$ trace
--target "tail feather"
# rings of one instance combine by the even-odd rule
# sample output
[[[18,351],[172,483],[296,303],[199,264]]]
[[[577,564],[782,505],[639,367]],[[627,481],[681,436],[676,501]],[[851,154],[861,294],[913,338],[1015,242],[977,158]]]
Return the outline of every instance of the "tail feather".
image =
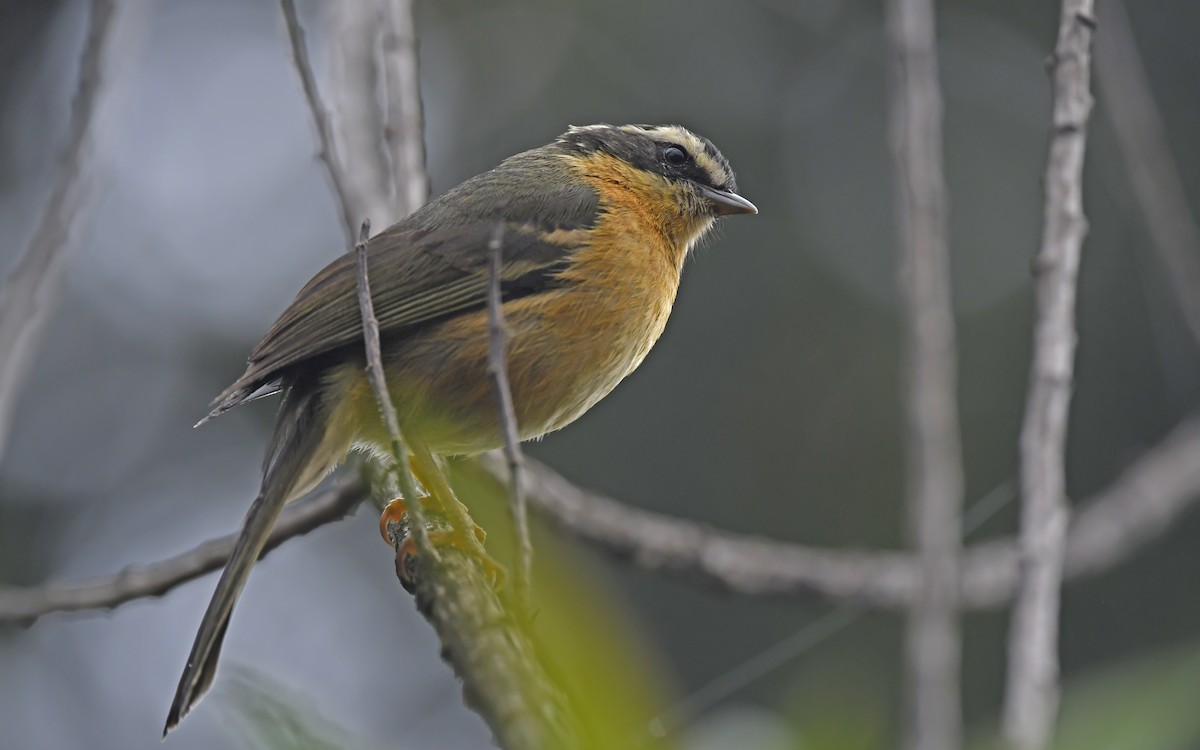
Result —
[[[291,383],[286,387],[260,493],[250,508],[243,522],[237,541],[202,620],[169,711],[163,735],[167,735],[204,695],[212,685],[222,644],[233,608],[277,518],[288,501],[307,492],[340,457],[317,456],[324,439],[322,426],[317,419],[319,397],[314,383]]]
[[[260,554],[271,528],[288,498],[282,493],[262,492],[252,505],[243,525],[233,552],[220,578],[213,596],[201,622],[169,712],[163,735],[167,735],[203,696],[212,685],[221,647],[233,607],[245,584],[251,569]]]
[[[244,385],[240,379],[215,398],[210,405],[209,413],[196,423],[195,427],[199,427],[214,418],[244,403],[275,394],[282,390],[283,386],[277,381]]]

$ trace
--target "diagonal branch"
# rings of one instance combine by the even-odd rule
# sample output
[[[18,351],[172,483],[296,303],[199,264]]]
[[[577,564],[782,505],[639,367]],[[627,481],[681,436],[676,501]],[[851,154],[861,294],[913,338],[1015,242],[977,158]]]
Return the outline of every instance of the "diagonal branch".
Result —
[[[962,460],[957,411],[956,344],[951,296],[945,185],[942,166],[942,103],[939,85],[933,0],[889,0],[885,5],[889,45],[891,49],[890,140],[896,167],[897,208],[901,242],[900,280],[904,301],[908,498],[911,532],[919,551],[920,585],[909,611],[906,659],[910,685],[909,747],[925,750],[954,750],[961,745],[959,670],[961,643],[958,606],[961,512],[963,491]]]
[[[231,534],[210,540],[184,553],[146,565],[128,567],[117,574],[69,584],[54,584],[28,589],[0,588],[0,622],[15,622],[28,625],[48,613],[110,609],[134,600],[162,596],[182,584],[222,568],[232,552],[237,535]],[[260,558],[286,541],[348,516],[367,497],[368,487],[360,475],[355,474],[343,478],[330,488],[287,508],[272,531]]]
[[[317,129],[319,146],[318,155],[324,165],[331,182],[338,205],[339,215],[344,233],[346,247],[353,247],[355,243],[355,216],[365,215],[360,206],[356,208],[351,191],[350,182],[340,164],[333,132],[332,116],[322,101],[308,53],[305,35],[299,21],[294,0],[280,0],[295,68],[300,79],[312,120]]]
[[[1103,573],[1119,565],[1169,528],[1171,524],[1200,499],[1200,418],[1191,418],[1177,427],[1155,447],[1131,465],[1106,488],[1081,504],[1071,516],[1067,535],[1064,575],[1070,581]],[[1004,539],[977,545],[968,554],[963,577],[964,607],[993,608],[1013,600],[1019,581],[1019,548],[1016,540]]]
[[[579,487],[547,466],[526,457],[527,492],[532,508],[558,527],[643,570],[680,576],[735,594],[853,603],[877,609],[901,609],[913,602],[918,574],[916,558],[906,553],[812,547],[719,530],[702,523],[654,513]],[[1200,416],[1180,424],[1160,443],[1124,470],[1107,488],[1083,502],[1071,522],[1067,539],[1065,572],[1069,581],[1102,574],[1121,564],[1169,528],[1171,524],[1200,500]],[[1006,605],[1015,596],[1019,573],[1017,540],[1008,538],[972,545],[963,556],[960,605],[966,609],[992,609]],[[500,482],[505,475],[503,458],[494,452],[481,457],[482,467]]]
[[[916,569],[909,553],[821,549],[720,530],[705,524],[647,511],[579,487],[549,467],[527,457],[524,462],[527,496],[532,508],[552,524],[643,570],[678,576],[736,594],[856,602],[868,606],[890,609],[907,606],[915,589]],[[501,483],[507,475],[505,458],[496,451],[480,457],[482,468]]]
[[[1087,123],[1093,102],[1089,90],[1091,37],[1095,23],[1093,0],[1063,0],[1054,58],[1052,131],[1045,176],[1045,214],[1041,247],[1034,264],[1036,275],[1036,307],[1030,382],[1020,440],[1020,479],[1022,503],[1019,540],[1022,571],[1010,630],[1009,666],[1004,715],[1004,735],[1017,750],[1044,750],[1052,741],[1058,698],[1058,634],[1060,599],[1069,508],[1066,491],[1065,454],[1076,342],[1075,313],[1078,271],[1087,224],[1083,212],[1082,183]]]
[[[476,558],[461,548],[450,546],[440,550],[436,562],[423,559],[413,580],[417,606],[437,633],[444,658],[463,682],[464,701],[490,726],[499,747],[508,750],[574,750],[583,746],[582,731],[570,700],[544,666],[535,641],[525,626],[527,619],[505,606]],[[402,560],[397,555],[398,576]]]
[[[29,246],[0,291],[0,456],[4,455],[17,398],[36,352],[38,341],[48,319],[53,299],[63,275],[65,254],[70,248],[74,223],[86,197],[91,170],[90,155],[93,122],[104,87],[104,68],[116,13],[114,0],[92,0],[88,31],[79,64],[78,81],[72,104],[66,144],[61,154],[56,181]]]

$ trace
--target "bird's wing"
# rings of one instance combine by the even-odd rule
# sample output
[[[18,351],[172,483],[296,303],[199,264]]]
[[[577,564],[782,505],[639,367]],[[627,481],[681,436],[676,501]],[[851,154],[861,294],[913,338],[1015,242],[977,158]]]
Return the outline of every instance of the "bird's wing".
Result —
[[[372,238],[367,244],[368,272],[375,312],[383,332],[408,328],[486,305],[488,279],[488,244],[497,231],[497,221],[431,230],[404,231],[401,224]],[[357,294],[358,277],[354,253],[348,253],[335,260],[309,281],[251,353],[245,374],[215,399],[208,419],[251,398],[272,392],[269,386],[287,367],[363,339],[362,324]],[[549,232],[535,226],[506,224],[500,234],[502,263],[501,276],[502,300],[536,293],[562,283],[555,276],[565,267],[578,243],[577,232]]]

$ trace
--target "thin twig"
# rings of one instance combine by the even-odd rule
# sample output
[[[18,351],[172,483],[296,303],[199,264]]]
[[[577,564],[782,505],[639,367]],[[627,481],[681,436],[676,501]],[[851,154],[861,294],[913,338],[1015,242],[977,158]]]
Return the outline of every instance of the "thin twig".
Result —
[[[382,360],[379,323],[375,315],[370,289],[367,248],[370,225],[369,220],[363,220],[359,240],[354,247],[358,280],[357,291],[363,326],[368,375],[390,440],[390,449],[395,476],[412,522],[409,526],[418,552],[436,559],[437,554],[428,537],[428,529],[422,500],[409,464],[409,451],[402,433],[397,413],[389,392]]]
[[[920,560],[920,589],[909,611],[906,655],[910,702],[908,745],[915,750],[957,750],[961,745],[959,674],[961,643],[958,609],[960,538],[963,487],[962,460],[957,411],[955,332],[951,299],[945,188],[942,164],[942,103],[939,85],[933,0],[889,0],[885,5],[891,57],[890,140],[896,167],[897,208],[901,240],[900,284],[904,299],[906,351],[907,494],[913,535]]]
[[[0,456],[4,456],[17,398],[32,363],[65,267],[64,258],[70,247],[75,220],[85,200],[89,181],[92,125],[103,90],[105,60],[112,32],[115,7],[113,0],[92,0],[88,32],[79,63],[78,79],[72,103],[66,143],[61,153],[55,184],[28,247],[0,291]]]
[[[180,585],[224,567],[236,542],[236,533],[209,540],[184,553],[145,565],[132,565],[117,574],[68,584],[51,584],[35,588],[13,589],[0,588],[0,622],[31,624],[42,616],[55,612],[107,610],[138,599],[162,596]],[[319,527],[346,517],[368,496],[368,487],[361,475],[353,474],[340,479],[330,488],[287,508],[273,529],[260,558],[289,539],[305,534]]]
[[[318,133],[318,155],[324,165],[331,182],[338,205],[339,214],[345,235],[345,243],[348,248],[355,244],[355,216],[365,215],[363,211],[356,209],[345,173],[339,168],[340,160],[336,150],[331,114],[322,102],[308,54],[304,31],[299,22],[294,0],[280,0],[294,62],[312,118]]]
[[[410,214],[427,201],[429,188],[425,164],[423,109],[421,102],[419,79],[419,58],[413,19],[412,0],[381,0],[384,4],[384,22],[381,42],[384,108],[383,139],[390,162],[391,192],[398,219]]]
[[[1200,230],[1189,205],[1184,187],[1169,146],[1162,118],[1151,91],[1144,66],[1122,0],[1107,0],[1100,5],[1104,23],[1098,27],[1095,49],[1096,74],[1104,112],[1113,126],[1137,201],[1145,218],[1145,223],[1168,273],[1167,277],[1185,321],[1195,339],[1200,341]]]
[[[1093,0],[1063,0],[1054,58],[1052,131],[1045,176],[1045,205],[1042,241],[1034,266],[1037,276],[1033,351],[1029,390],[1020,438],[1021,528],[1019,538],[1022,574],[1014,609],[1009,642],[1009,666],[1004,715],[1005,738],[1017,750],[1044,750],[1051,742],[1058,702],[1058,621],[1069,509],[1066,491],[1065,452],[1076,343],[1075,314],[1077,277],[1087,225],[1083,212],[1082,183],[1087,124],[1093,101],[1089,92],[1091,39],[1095,22]]]
[[[651,719],[645,733],[649,737],[637,737],[632,744],[636,747],[645,745],[647,739],[671,736],[707,713],[720,703],[788,663],[813,650],[861,620],[866,611],[850,605],[842,605],[813,620],[787,637],[742,661],[677,702]]]
[[[509,501],[517,544],[516,585],[516,599],[520,608],[526,612],[530,599],[533,550],[529,530],[527,504],[524,490],[522,457],[515,410],[508,373],[507,353],[511,333],[506,327],[502,308],[501,289],[502,245],[504,224],[498,223],[489,240],[488,247],[489,272],[488,285],[489,356],[488,369],[496,393],[498,415],[504,442],[504,453],[509,474]]]

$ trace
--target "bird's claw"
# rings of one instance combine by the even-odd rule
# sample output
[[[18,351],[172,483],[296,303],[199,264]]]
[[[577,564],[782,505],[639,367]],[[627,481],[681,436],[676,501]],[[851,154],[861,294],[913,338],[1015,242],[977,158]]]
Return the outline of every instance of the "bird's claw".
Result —
[[[389,547],[395,547],[395,540],[389,528],[390,524],[395,523],[400,525],[401,529],[400,533],[404,537],[408,536],[407,520],[408,507],[403,498],[397,497],[387,503],[381,513],[379,521],[379,530],[382,538]]]
[[[458,549],[479,562],[490,585],[497,590],[502,589],[507,576],[505,567],[488,555],[483,545],[487,535],[481,527],[468,518],[471,527],[470,536],[456,529],[440,514],[427,512],[426,525],[427,539],[435,554],[439,549],[446,548]],[[420,557],[412,527],[407,504],[399,497],[388,503],[381,514],[379,523],[381,535],[387,543],[397,551],[397,571],[402,584],[410,593],[414,590],[415,572]],[[392,533],[391,524],[399,524],[400,540],[398,546]]]

